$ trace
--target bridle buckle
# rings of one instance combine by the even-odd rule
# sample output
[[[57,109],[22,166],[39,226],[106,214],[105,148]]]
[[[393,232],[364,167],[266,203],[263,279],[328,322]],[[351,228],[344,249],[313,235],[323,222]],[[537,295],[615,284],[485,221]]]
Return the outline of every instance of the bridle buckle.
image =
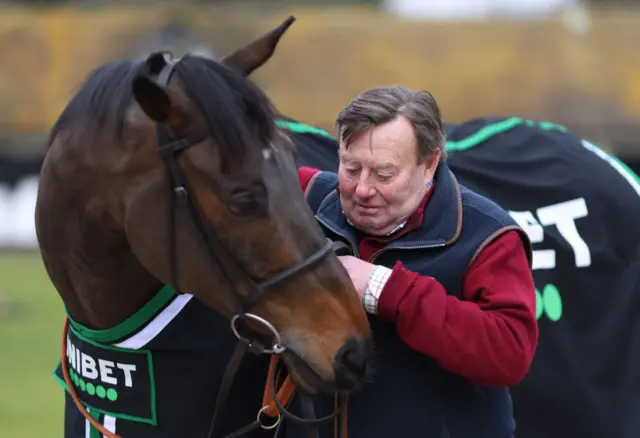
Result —
[[[251,346],[251,341],[240,334],[237,325],[238,321],[247,318],[259,323],[268,329],[273,335],[274,340],[271,349],[267,349],[263,350],[263,353],[268,354],[274,354],[278,355],[283,353],[286,349],[283,343],[280,335],[275,327],[267,320],[257,315],[250,313],[244,313],[240,314],[237,314],[232,317],[230,323],[231,328],[235,336],[241,341]]]

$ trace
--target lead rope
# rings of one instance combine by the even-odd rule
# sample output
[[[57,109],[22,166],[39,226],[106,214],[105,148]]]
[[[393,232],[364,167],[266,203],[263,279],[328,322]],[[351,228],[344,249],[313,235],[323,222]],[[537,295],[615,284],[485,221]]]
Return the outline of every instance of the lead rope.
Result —
[[[238,438],[256,429],[260,428],[268,430],[278,429],[282,421],[283,413],[287,412],[285,408],[294,395],[296,390],[295,386],[288,375],[276,393],[276,387],[281,379],[281,372],[278,368],[279,357],[275,354],[271,356],[263,398],[263,406],[258,412],[256,420],[248,425],[232,433],[225,436],[225,438]],[[311,420],[311,422],[322,423],[333,416],[334,422],[334,438],[348,438],[348,421],[347,416],[348,394],[334,394],[334,414],[317,420]],[[262,419],[262,415],[270,417],[274,420],[271,424],[266,424]],[[317,436],[317,430],[310,430],[310,436]],[[313,410],[313,404],[306,407]],[[310,416],[315,417],[312,411]],[[276,437],[280,434],[276,431]],[[313,403],[309,399],[308,402]],[[339,412],[339,416],[335,414]]]

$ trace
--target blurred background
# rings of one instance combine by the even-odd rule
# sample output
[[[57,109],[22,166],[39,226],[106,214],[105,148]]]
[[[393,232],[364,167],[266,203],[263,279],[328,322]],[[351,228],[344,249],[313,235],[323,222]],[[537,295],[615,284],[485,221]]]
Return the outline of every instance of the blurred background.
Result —
[[[256,37],[292,14],[298,19],[284,37],[271,61],[252,76],[285,115],[330,130],[337,111],[352,97],[372,86],[396,83],[431,91],[440,103],[445,122],[460,122],[477,116],[502,115],[552,121],[569,128],[619,157],[637,172],[640,167],[640,27],[640,2],[634,0],[426,0],[186,1],[20,1],[0,3],[0,437],[62,436],[62,391],[50,376],[57,363],[64,308],[44,272],[38,252],[33,219],[39,172],[48,130],[88,72],[103,62],[124,57],[141,57],[153,49],[168,48],[179,54],[189,51],[217,58]]]

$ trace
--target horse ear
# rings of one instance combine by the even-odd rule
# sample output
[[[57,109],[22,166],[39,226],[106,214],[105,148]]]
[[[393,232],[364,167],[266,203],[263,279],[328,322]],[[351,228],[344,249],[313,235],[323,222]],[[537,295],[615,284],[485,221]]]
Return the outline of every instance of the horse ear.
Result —
[[[132,86],[133,94],[137,102],[146,114],[152,119],[157,122],[164,122],[168,120],[170,116],[172,108],[171,101],[164,89],[146,76],[139,75],[134,78]]]
[[[282,23],[279,26],[241,48],[221,59],[219,62],[229,67],[246,76],[250,75],[253,71],[265,64],[273,54],[279,41],[282,36],[295,20],[295,16],[291,16]]]

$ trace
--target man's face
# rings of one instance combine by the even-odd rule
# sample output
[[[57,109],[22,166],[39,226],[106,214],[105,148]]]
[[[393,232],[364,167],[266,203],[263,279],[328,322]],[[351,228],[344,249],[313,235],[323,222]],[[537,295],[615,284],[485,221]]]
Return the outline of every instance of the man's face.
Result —
[[[338,172],[341,204],[345,215],[357,229],[373,235],[385,235],[411,216],[421,202],[426,193],[426,185],[433,178],[440,156],[439,150],[424,162],[417,163],[418,146],[411,123],[405,118],[401,116],[385,124],[380,125],[361,135],[354,140],[347,149],[341,140],[340,145],[340,163]]]

